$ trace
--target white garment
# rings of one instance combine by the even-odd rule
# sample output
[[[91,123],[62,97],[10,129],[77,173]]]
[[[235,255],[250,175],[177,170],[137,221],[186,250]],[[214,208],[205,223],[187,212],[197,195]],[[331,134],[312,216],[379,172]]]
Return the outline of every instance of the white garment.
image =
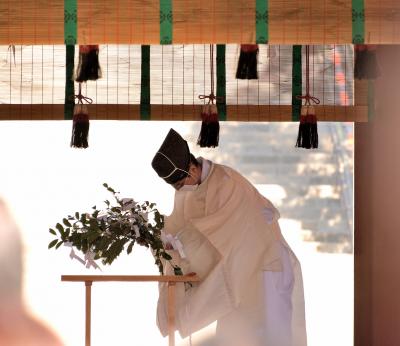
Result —
[[[200,163],[202,167],[201,176],[201,182],[205,181],[209,174],[210,173],[211,163],[210,161],[205,159],[201,157],[197,158],[197,159],[199,163]]]
[[[265,311],[265,345],[289,346],[296,345],[292,337],[292,321],[293,309],[291,301],[291,297],[293,292],[294,280],[294,275],[290,260],[288,249],[282,244],[280,244],[281,257],[283,265],[282,271],[278,272],[268,271],[264,271],[263,275],[264,287]]]
[[[182,285],[176,285],[176,325],[183,338],[217,320],[217,338],[220,346],[289,346],[272,343],[266,344],[265,330],[272,328],[267,322],[276,309],[281,310],[276,304],[276,299],[272,297],[271,285],[280,289],[275,290],[278,297],[284,297],[278,283],[287,284],[287,267],[293,271],[293,289],[286,290],[286,306],[292,306],[291,319],[289,310],[283,312],[281,320],[289,323],[280,334],[288,332],[292,335],[293,342],[290,346],[306,346],[303,292],[300,265],[283,238],[278,223],[279,213],[270,202],[265,198],[241,175],[228,167],[210,163],[209,174],[195,191],[176,191],[174,211],[165,221],[165,231],[179,238],[183,245],[186,258],[182,259],[176,251],[170,251],[175,263],[181,267],[184,273],[192,271],[199,275],[201,282],[186,291]],[[160,283],[160,295],[157,313],[157,322],[162,334],[167,335],[167,303],[166,286]],[[264,279],[266,284],[264,291]]]

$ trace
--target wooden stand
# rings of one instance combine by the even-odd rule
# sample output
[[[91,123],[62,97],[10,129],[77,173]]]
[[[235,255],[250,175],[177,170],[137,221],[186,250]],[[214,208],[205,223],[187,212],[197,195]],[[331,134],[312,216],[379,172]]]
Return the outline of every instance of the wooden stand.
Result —
[[[195,275],[175,276],[171,276],[147,275],[143,276],[119,275],[61,275],[61,281],[85,282],[86,295],[85,322],[85,346],[91,346],[91,291],[92,283],[98,281],[111,281],[134,282],[167,282],[168,288],[168,319],[169,341],[169,346],[175,346],[175,287],[176,283],[191,282],[198,282],[199,278]]]

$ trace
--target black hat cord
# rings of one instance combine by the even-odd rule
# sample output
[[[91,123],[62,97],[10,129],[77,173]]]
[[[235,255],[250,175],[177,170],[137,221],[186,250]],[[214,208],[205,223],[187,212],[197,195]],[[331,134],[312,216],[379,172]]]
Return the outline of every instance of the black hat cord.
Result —
[[[211,91],[209,95],[198,95],[199,99],[205,100],[208,99],[208,103],[203,105],[201,115],[202,121],[201,130],[198,138],[197,143],[200,147],[214,147],[218,146],[219,140],[219,131],[220,127],[219,125],[218,110],[215,102],[218,101],[220,102],[223,101],[223,97],[215,96],[214,91],[214,45],[210,44],[210,71]]]
[[[318,142],[317,119],[314,107],[312,104],[319,104],[320,100],[310,94],[310,64],[309,60],[310,50],[310,45],[305,45],[306,53],[306,95],[297,95],[296,98],[298,99],[305,100],[304,107],[302,104],[298,135],[296,143],[296,147],[299,147],[309,149],[314,148],[318,148]]]

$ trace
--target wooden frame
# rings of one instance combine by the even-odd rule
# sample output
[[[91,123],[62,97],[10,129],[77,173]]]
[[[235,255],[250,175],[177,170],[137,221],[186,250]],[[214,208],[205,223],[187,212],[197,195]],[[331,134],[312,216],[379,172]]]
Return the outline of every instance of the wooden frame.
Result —
[[[293,106],[287,105],[227,105],[227,121],[262,122],[288,122],[292,121],[291,110]],[[0,120],[65,120],[63,104],[2,104],[0,107]],[[366,96],[367,90],[366,85],[363,81],[359,83],[362,87],[360,95],[356,89],[356,105],[352,106],[339,106],[329,105],[315,106],[318,121],[345,121],[364,122],[368,121],[368,108]],[[91,120],[141,120],[140,109],[140,105],[114,104],[94,104],[88,106],[89,116]],[[163,121],[201,121],[201,105],[151,105],[150,120]]]
[[[91,346],[91,288],[93,282],[109,282],[113,281],[124,282],[167,282],[168,286],[168,322],[169,342],[169,346],[175,346],[175,286],[177,283],[192,282],[196,282],[200,281],[197,275],[172,276],[168,275],[160,276],[162,275],[61,275],[61,281],[78,282],[85,282],[85,298],[86,296],[85,305],[85,346]]]
[[[269,42],[275,44],[329,44],[352,43],[352,0],[334,0],[314,1],[304,0],[268,0],[268,16],[265,20],[268,24]],[[78,44],[102,44],[106,43],[129,44],[137,43],[144,44],[160,44],[160,0],[121,0],[116,3],[111,1],[101,0],[94,2],[90,0],[74,0],[77,10],[74,14],[76,23],[76,39]],[[256,43],[256,1],[245,1],[219,0],[212,3],[190,0],[176,0],[172,2],[171,24],[173,31],[172,40],[173,44],[190,43]],[[0,44],[61,44],[66,39],[64,31],[64,0],[16,1],[0,1],[0,11],[3,21],[0,30]],[[363,0],[363,21],[365,25],[365,42],[372,44],[400,44],[400,2],[392,0]]]

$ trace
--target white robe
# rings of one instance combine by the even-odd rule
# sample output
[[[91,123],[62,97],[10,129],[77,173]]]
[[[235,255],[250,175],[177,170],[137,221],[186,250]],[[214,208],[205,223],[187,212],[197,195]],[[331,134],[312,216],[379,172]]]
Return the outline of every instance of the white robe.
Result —
[[[175,195],[174,209],[171,215],[166,218],[164,231],[178,238],[183,245],[185,258],[181,258],[177,251],[170,251],[175,263],[183,269],[184,273],[195,272],[199,275],[201,282],[186,290],[183,285],[177,285],[176,310],[176,327],[183,338],[217,320],[217,339],[220,345],[241,346],[306,346],[303,290],[300,264],[281,235],[278,221],[279,213],[269,200],[265,198],[241,175],[229,167],[211,163],[209,174],[194,191],[177,191]],[[164,336],[168,334],[167,316],[167,296],[166,285],[161,282],[157,314],[157,323],[161,332]],[[284,312],[274,318],[276,310]],[[171,273],[171,268],[167,268],[167,274]]]

